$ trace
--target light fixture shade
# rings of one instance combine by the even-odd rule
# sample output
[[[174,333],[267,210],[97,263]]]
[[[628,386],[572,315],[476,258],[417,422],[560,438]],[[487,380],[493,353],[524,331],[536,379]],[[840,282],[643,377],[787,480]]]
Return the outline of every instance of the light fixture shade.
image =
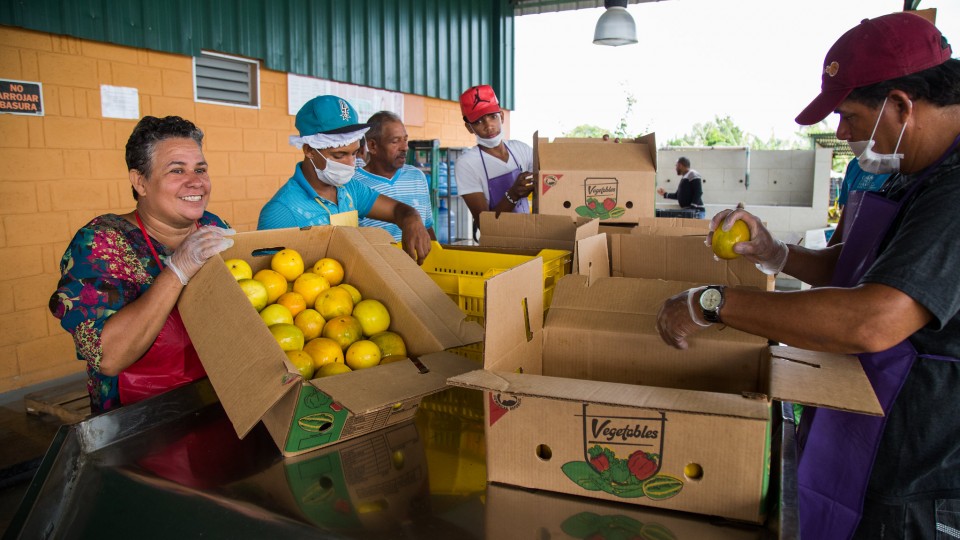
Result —
[[[634,44],[638,42],[635,22],[631,16],[624,7],[614,6],[606,9],[597,22],[593,43],[599,45],[618,46],[630,44]]]

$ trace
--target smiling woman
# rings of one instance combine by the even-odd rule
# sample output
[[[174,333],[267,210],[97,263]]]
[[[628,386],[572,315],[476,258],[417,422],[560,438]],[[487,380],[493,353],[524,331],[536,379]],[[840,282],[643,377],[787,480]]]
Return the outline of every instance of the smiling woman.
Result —
[[[86,361],[92,412],[102,412],[149,397],[206,376],[175,306],[182,289],[208,258],[232,245],[232,230],[218,217],[205,211],[210,196],[211,184],[201,146],[203,134],[193,123],[178,117],[159,118],[147,116],[137,124],[126,145],[126,158],[136,209],[124,215],[106,214],[93,219],[76,233],[60,263],[62,277],[50,301],[50,309],[74,339],[78,359]]]

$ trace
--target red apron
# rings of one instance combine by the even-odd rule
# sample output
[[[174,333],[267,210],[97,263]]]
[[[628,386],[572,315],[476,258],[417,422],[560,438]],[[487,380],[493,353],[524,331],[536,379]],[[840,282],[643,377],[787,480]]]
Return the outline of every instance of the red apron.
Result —
[[[118,378],[118,387],[121,405],[128,405],[181,386],[206,376],[205,371],[193,346],[177,308],[174,307],[150,349],[136,362],[122,371]],[[138,214],[135,214],[141,231],[154,258],[160,268],[164,266],[147,233]]]

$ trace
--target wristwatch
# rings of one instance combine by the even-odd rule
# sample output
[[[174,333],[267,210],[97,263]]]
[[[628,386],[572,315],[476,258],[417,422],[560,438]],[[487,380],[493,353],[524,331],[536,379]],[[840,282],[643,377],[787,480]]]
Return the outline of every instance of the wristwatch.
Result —
[[[720,323],[721,321],[719,312],[724,303],[724,286],[712,285],[706,288],[700,295],[699,302],[704,319],[711,323]]]

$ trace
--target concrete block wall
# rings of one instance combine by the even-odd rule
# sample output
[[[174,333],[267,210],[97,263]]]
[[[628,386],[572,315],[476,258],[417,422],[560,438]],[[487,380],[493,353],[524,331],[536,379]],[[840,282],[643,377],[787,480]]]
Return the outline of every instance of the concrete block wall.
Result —
[[[141,115],[179,115],[196,123],[205,133],[204,154],[210,165],[213,188],[209,209],[241,231],[254,230],[261,207],[290,176],[301,153],[288,144],[288,136],[294,133],[294,118],[287,113],[287,74],[260,69],[261,107],[257,109],[198,103],[193,100],[192,58],[0,26],[0,78],[42,82],[45,117],[32,117],[0,114],[0,393],[84,370],[84,364],[76,359],[72,340],[46,308],[59,277],[59,260],[77,229],[99,214],[128,212],[134,207],[124,160],[124,146],[136,121],[102,118],[100,108],[100,84],[138,88]],[[475,138],[464,129],[458,103],[410,95],[405,97],[405,121],[411,139],[440,139],[443,146],[474,146]]]
[[[787,241],[797,242],[805,231],[826,226],[832,156],[830,149],[802,150],[749,150],[749,187],[747,187],[747,153],[745,148],[714,148],[661,149],[658,153],[657,185],[671,192],[676,190],[679,179],[674,167],[678,158],[684,156],[691,160],[691,167],[703,175],[704,200],[708,217],[723,209],[733,207],[742,201],[748,210],[764,219],[773,233]],[[657,208],[676,207],[676,202],[657,197]]]

